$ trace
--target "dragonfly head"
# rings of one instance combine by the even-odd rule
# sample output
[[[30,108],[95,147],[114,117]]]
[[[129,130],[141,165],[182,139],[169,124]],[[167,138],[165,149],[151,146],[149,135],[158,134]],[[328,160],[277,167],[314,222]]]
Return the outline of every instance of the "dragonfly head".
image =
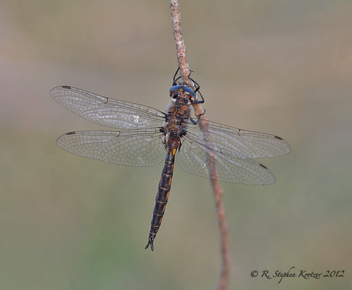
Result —
[[[186,86],[180,85],[174,85],[176,86],[172,86],[170,90],[170,96],[173,102],[176,102],[176,100],[182,101],[188,104],[189,104],[193,103],[196,99],[196,95],[194,91],[190,88]]]

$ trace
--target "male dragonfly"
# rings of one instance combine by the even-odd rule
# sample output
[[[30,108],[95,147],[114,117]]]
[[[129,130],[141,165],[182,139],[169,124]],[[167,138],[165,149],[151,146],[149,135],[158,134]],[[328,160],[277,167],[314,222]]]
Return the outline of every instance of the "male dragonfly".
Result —
[[[278,136],[262,133],[244,130],[209,121],[208,130],[211,135],[211,146],[203,140],[202,133],[198,125],[199,117],[194,121],[190,116],[190,109],[192,104],[205,102],[199,91],[199,84],[195,90],[183,84],[177,84],[176,73],[170,91],[171,102],[166,113],[147,106],[109,98],[69,86],[60,86],[53,88],[50,92],[51,96],[61,105],[91,122],[105,126],[118,129],[113,131],[78,131],[66,133],[58,138],[56,145],[74,154],[115,164],[131,166],[153,166],[165,160],[156,198],[146,250],[150,246],[154,249],[153,243],[162,221],[170,190],[176,151],[179,165],[186,171],[192,174],[206,178],[210,178],[207,162],[207,152],[211,149],[214,154],[219,181],[255,185],[263,185],[275,183],[275,176],[267,167],[252,159],[280,156],[286,154],[291,150],[287,142]],[[200,100],[196,97],[198,93]]]

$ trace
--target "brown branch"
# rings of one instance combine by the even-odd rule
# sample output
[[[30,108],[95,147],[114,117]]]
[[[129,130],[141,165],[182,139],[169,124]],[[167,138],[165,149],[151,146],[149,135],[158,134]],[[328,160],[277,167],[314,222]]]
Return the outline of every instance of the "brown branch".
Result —
[[[207,162],[214,196],[221,239],[222,269],[220,279],[217,286],[217,290],[227,290],[230,274],[230,255],[229,246],[228,229],[225,214],[222,196],[223,192],[219,182],[216,167],[215,156],[212,149],[211,136],[208,130],[208,121],[204,114],[202,115],[199,122],[200,128],[203,134],[203,138],[208,146],[208,158]],[[190,71],[189,68],[186,55],[186,47],[183,39],[180,22],[180,14],[178,0],[170,0],[170,9],[171,13],[174,37],[176,45],[177,56],[177,60],[179,64],[181,77],[184,84],[186,84],[194,89],[194,84],[189,78]],[[193,107],[197,116],[204,112],[200,104],[193,104]]]
[[[184,83],[192,87],[193,87],[193,84],[189,77],[190,72],[187,60],[186,53],[186,47],[183,39],[181,27],[180,22],[180,14],[178,0],[171,0],[170,3],[170,7],[172,22],[174,38],[175,39],[177,56],[177,60],[179,64],[181,77],[183,82]]]

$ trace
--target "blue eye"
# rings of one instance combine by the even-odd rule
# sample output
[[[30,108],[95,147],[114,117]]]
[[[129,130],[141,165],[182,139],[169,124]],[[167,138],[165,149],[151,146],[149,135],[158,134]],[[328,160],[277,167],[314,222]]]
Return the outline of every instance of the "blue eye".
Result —
[[[170,96],[172,96],[172,94],[180,90],[181,90],[186,94],[190,96],[191,96],[192,100],[196,99],[196,95],[194,91],[190,88],[186,86],[179,85],[175,85],[170,88]],[[173,98],[177,97],[176,93],[173,97]]]
[[[171,95],[171,94],[179,90],[184,86],[180,85],[174,85],[176,86],[172,86],[170,89],[170,97]]]
[[[196,98],[196,94],[195,93],[191,88],[184,86],[183,85],[183,89],[185,93],[191,96],[193,100]]]

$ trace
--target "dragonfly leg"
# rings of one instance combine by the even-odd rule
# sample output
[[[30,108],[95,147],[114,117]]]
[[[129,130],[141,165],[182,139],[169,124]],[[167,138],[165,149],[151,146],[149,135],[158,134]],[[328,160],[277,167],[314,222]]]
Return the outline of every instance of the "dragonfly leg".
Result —
[[[202,95],[200,91],[196,91],[194,92],[198,92],[201,98],[201,100],[197,100],[192,102],[192,104],[204,103],[205,101],[204,102],[204,97]]]
[[[189,77],[190,80],[194,83],[195,87],[195,88],[194,92],[196,93],[198,92],[201,98],[201,100],[194,101],[193,103],[204,103],[204,99],[200,91],[200,86],[194,79],[190,77],[191,76],[191,72],[192,72],[194,71],[190,71]]]
[[[177,80],[178,80],[182,77],[180,76],[176,78],[176,76],[178,73],[180,69],[180,68],[179,66],[175,73],[173,78],[173,82],[172,86],[178,85],[177,84]]]
[[[200,117],[206,113],[206,111],[204,108],[204,112],[196,116],[197,118],[197,120],[196,121],[191,118],[190,119],[192,123],[192,124],[197,125],[199,123]]]

